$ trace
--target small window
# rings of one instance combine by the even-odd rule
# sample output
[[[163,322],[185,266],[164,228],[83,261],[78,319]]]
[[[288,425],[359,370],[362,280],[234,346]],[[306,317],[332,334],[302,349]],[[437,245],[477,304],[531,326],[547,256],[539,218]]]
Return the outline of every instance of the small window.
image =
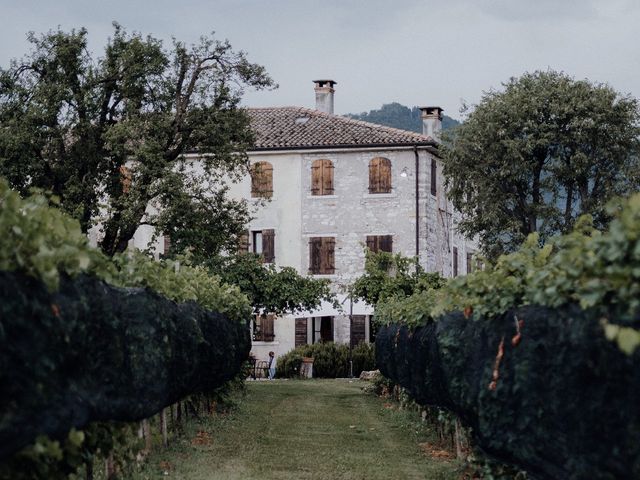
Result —
[[[313,196],[332,195],[334,194],[333,175],[334,168],[332,162],[327,159],[318,159],[313,162],[311,169],[312,174],[311,183],[311,193]]]
[[[251,196],[254,198],[271,198],[273,194],[273,166],[268,162],[257,162],[251,166],[250,172],[251,178]]]
[[[471,274],[473,271],[473,253],[469,252],[466,255],[466,268],[467,274]]]
[[[457,247],[453,247],[453,275],[454,277],[458,276],[458,249]]]
[[[330,316],[325,316],[321,317],[312,317],[312,343],[330,342],[334,342],[334,335],[333,331],[334,323],[334,317]]]
[[[312,237],[309,242],[310,250],[310,264],[309,269],[311,274],[335,274],[335,239],[332,237]]]
[[[367,248],[371,251],[375,253],[380,252],[387,252],[391,253],[393,250],[393,235],[383,235],[381,236],[367,236],[366,242]]]
[[[269,342],[274,341],[275,336],[274,333],[274,320],[275,316],[272,314],[264,314],[262,315],[257,315],[254,322],[253,339],[255,341],[262,341]]]
[[[369,164],[369,194],[391,193],[391,162],[389,159],[381,157],[372,158]]]
[[[437,164],[435,159],[431,159],[431,194],[435,196],[437,193]]]
[[[271,229],[266,230],[261,230],[252,232],[252,252],[263,257],[265,263],[273,263],[275,260],[275,230]]]

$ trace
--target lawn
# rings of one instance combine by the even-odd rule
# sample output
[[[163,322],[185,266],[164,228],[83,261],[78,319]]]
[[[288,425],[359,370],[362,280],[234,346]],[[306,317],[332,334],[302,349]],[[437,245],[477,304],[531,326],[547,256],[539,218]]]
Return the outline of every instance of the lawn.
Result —
[[[423,452],[419,443],[428,441],[418,424],[417,414],[398,410],[371,395],[362,393],[360,381],[335,380],[249,382],[247,395],[231,415],[203,418],[188,425],[185,438],[174,440],[168,450],[155,453],[149,458],[148,467],[134,478],[141,479],[170,478],[185,480],[283,479],[439,479],[446,480],[458,478],[459,465],[455,461],[431,457]]]

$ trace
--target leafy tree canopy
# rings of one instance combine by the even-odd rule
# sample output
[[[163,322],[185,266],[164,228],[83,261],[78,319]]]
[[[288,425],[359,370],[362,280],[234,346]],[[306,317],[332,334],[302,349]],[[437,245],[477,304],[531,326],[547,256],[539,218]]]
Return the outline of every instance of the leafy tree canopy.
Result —
[[[384,252],[374,252],[366,250],[365,273],[355,281],[352,287],[352,293],[354,297],[360,298],[372,305],[393,298],[402,298],[431,289],[440,289],[447,281],[437,273],[426,272],[420,266],[416,264],[415,259],[396,254]]]
[[[348,114],[347,117],[355,119],[415,132],[422,133],[423,129],[420,109],[416,106],[410,108],[399,103],[395,102],[389,104],[385,104],[379,109],[357,114]],[[454,127],[460,122],[443,114],[442,127],[444,130]]]
[[[330,289],[330,281],[323,279],[315,279],[300,275],[293,267],[285,267],[277,268],[272,264],[264,264],[260,256],[248,252],[235,255],[227,256],[220,256],[206,260],[205,264],[226,283],[237,286],[248,298],[253,308],[255,314],[273,313],[279,315],[313,310],[319,307],[323,299],[335,303],[335,298]]]
[[[478,235],[485,254],[494,258],[500,253],[514,250],[530,233],[537,232],[542,242],[557,233],[570,231],[578,216],[587,213],[593,215],[595,227],[604,228],[609,220],[604,206],[610,198],[637,190],[640,183],[640,168],[638,160],[640,127],[640,111],[637,99],[621,95],[608,86],[587,81],[577,81],[562,73],[550,71],[528,73],[519,78],[513,78],[504,84],[504,90],[485,93],[481,101],[452,135],[446,135],[443,148],[444,170],[451,200],[464,217],[458,227],[465,234],[472,237]]]
[[[229,200],[220,180],[223,175],[239,175],[246,171],[246,149],[253,143],[248,118],[238,106],[243,90],[248,87],[259,89],[274,86],[263,67],[250,63],[243,52],[235,52],[228,43],[203,36],[199,43],[190,47],[176,40],[168,50],[159,39],[128,32],[114,23],[114,32],[100,58],[94,58],[87,48],[87,30],[53,31],[41,36],[29,35],[33,52],[0,71],[0,174],[24,195],[32,186],[47,190],[60,198],[62,209],[78,219],[84,232],[100,221],[103,229],[101,248],[110,255],[124,250],[138,227],[144,222],[171,234],[177,244],[212,253],[234,245],[248,218],[246,204]],[[200,168],[192,168],[182,154],[196,150],[201,156]],[[163,214],[154,215],[147,209],[152,204]]]

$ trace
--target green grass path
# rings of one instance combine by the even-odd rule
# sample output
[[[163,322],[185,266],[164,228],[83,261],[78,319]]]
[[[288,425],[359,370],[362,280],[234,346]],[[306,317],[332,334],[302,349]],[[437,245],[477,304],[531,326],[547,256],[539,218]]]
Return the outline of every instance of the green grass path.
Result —
[[[411,414],[386,408],[380,399],[361,392],[362,382],[341,380],[316,380],[308,381],[249,382],[247,395],[232,415],[200,420],[189,427],[184,438],[175,440],[168,450],[153,455],[145,472],[139,478],[169,478],[190,480],[313,479],[454,479],[457,464],[427,457],[419,448],[418,441],[425,441],[416,434],[414,417],[410,419]]]

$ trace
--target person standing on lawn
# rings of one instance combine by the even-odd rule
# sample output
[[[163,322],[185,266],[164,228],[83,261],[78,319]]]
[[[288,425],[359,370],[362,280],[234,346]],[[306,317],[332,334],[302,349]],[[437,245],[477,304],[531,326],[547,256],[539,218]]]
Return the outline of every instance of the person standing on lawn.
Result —
[[[275,376],[276,367],[275,354],[273,351],[269,351],[268,372],[268,376],[269,380],[273,380]]]

